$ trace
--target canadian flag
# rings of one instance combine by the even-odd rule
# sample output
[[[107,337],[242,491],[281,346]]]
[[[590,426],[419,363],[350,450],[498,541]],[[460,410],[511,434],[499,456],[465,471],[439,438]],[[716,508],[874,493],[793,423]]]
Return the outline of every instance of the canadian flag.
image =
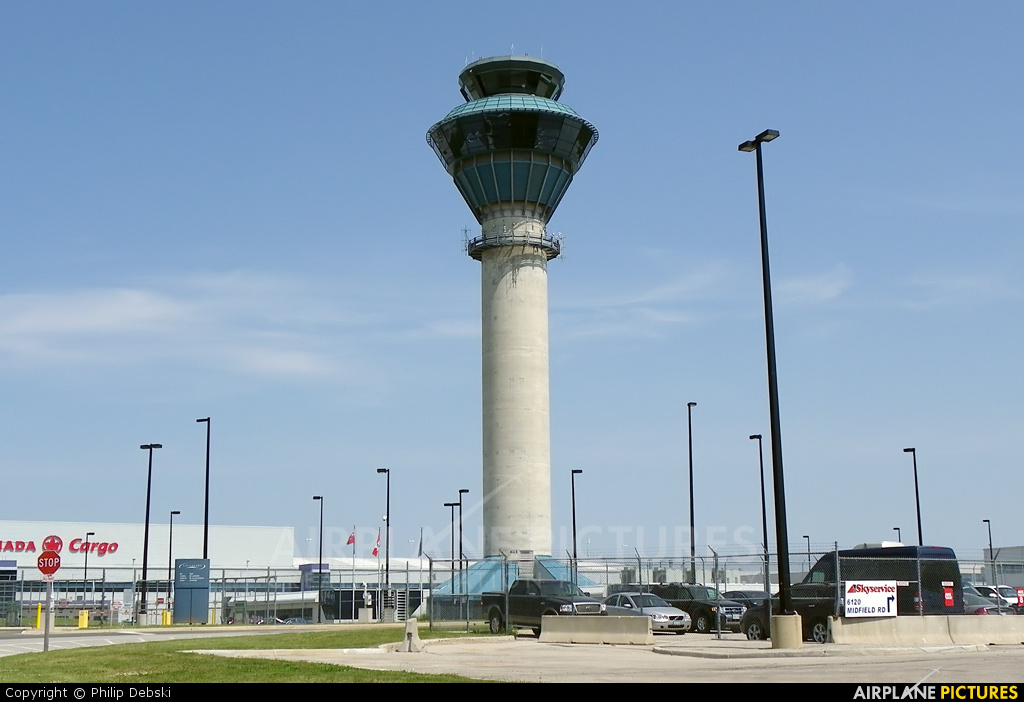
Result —
[[[353,530],[348,538],[346,545],[354,545],[355,543],[355,533]]]
[[[380,537],[380,531],[378,531],[378,535],[377,537],[376,544],[372,552],[372,556],[376,557],[379,555]]]

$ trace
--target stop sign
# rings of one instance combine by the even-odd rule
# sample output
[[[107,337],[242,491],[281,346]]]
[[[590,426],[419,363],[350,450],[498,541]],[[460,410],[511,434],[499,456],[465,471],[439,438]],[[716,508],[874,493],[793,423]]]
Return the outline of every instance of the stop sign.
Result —
[[[39,571],[44,575],[54,575],[59,568],[61,564],[60,554],[55,551],[45,551],[40,554],[37,563]]]

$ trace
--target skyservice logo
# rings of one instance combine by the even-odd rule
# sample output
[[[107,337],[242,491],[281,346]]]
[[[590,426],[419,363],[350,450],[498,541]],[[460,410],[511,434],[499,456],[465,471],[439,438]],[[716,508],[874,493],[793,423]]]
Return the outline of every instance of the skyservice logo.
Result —
[[[847,590],[847,594],[855,593],[857,594],[896,593],[896,588],[890,585],[880,586],[867,586],[861,583],[855,583]]]

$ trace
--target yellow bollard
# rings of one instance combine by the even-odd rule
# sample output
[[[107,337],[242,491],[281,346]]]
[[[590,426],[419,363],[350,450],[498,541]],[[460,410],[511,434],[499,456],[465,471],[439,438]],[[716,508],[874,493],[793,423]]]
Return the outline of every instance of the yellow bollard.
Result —
[[[88,628],[89,618],[89,614],[88,610],[80,610],[78,614],[78,629],[84,629]]]
[[[165,610],[161,613],[162,617],[162,626],[169,626],[171,623],[171,614],[169,610]]]
[[[37,603],[37,609],[35,627],[38,629],[42,627],[42,603]]]

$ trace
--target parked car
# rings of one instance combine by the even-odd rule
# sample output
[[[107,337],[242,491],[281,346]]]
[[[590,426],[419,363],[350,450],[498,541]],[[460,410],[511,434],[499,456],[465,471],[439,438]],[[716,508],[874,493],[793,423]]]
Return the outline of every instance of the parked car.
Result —
[[[964,586],[964,599],[965,613],[969,614],[990,615],[1015,615],[1016,613],[1012,607],[1003,606],[984,596],[976,593],[978,592],[969,586]]]
[[[754,607],[748,608],[742,616],[740,624],[740,632],[746,635],[748,640],[767,640],[770,636],[770,616],[768,610],[767,604],[763,604]],[[777,597],[772,600],[772,611],[778,611],[779,601]]]
[[[826,643],[828,639],[828,627],[827,618],[830,613],[823,610],[824,604],[814,599],[798,599],[794,597],[793,602],[794,608],[801,617],[802,633],[803,639],[813,641],[817,643]],[[746,635],[749,640],[765,640],[770,638],[770,616],[767,603],[749,608],[745,611],[740,623],[740,632]],[[776,614],[781,611],[780,599],[776,596],[771,598],[771,612]]]
[[[1017,604],[1017,594],[1015,588],[1005,586],[985,585],[983,584],[974,586],[978,593],[994,602],[1001,598],[1003,607],[1010,607]]]
[[[683,634],[690,630],[692,621],[689,614],[671,605],[663,599],[653,594],[634,592],[625,592],[612,595],[604,600],[606,607],[606,614],[612,616],[620,616],[637,615],[650,617],[652,621],[652,630]]]
[[[731,590],[722,593],[722,597],[739,602],[749,608],[762,605],[772,596],[768,592],[759,590]]]
[[[651,584],[650,589],[652,593],[663,598],[671,605],[689,613],[693,623],[693,630],[699,633],[706,633],[717,630],[719,626],[724,629],[740,632],[740,620],[746,608],[743,604],[726,598],[713,587],[703,585],[676,583]]]

